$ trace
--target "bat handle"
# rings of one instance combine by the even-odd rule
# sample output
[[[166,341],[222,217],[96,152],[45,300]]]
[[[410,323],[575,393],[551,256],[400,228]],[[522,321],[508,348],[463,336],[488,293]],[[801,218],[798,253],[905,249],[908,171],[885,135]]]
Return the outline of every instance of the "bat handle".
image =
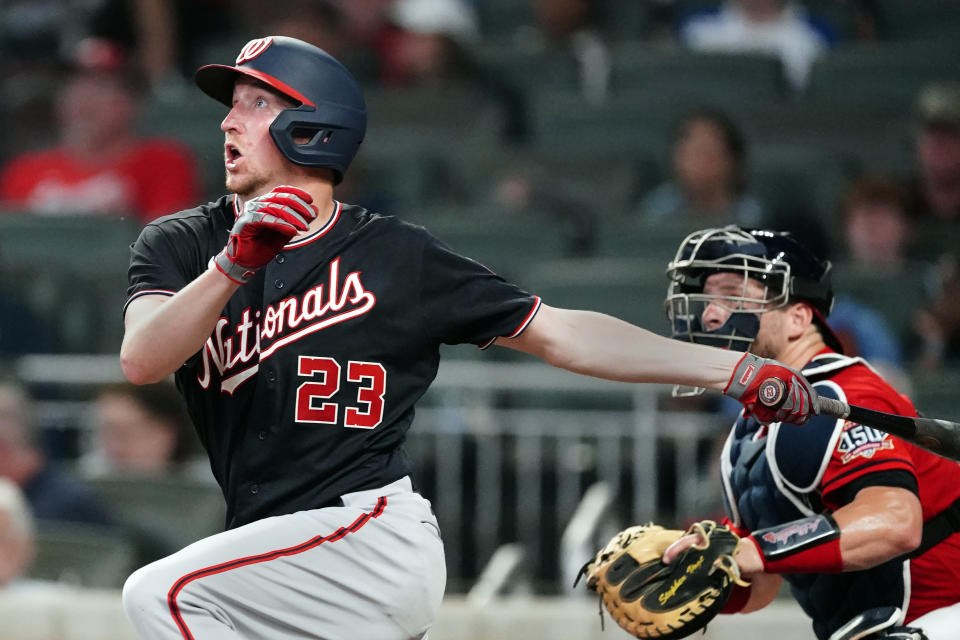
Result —
[[[817,413],[821,415],[825,415],[840,419],[845,419],[849,417],[850,413],[850,406],[845,402],[837,399],[819,396],[817,399]]]

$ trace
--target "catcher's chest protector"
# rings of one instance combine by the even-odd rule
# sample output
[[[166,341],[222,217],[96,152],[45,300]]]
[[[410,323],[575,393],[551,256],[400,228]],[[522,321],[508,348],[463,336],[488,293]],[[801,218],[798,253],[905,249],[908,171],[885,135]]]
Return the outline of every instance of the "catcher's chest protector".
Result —
[[[766,427],[751,418],[740,416],[735,423],[725,446],[721,462],[726,510],[731,520],[751,531],[795,520],[819,511],[820,498],[819,487],[826,460],[832,455],[843,421],[818,416],[802,427],[775,424]],[[910,579],[906,562],[891,561],[866,571],[831,574],[784,574],[795,598],[813,622],[814,630],[818,638],[826,640],[831,633],[862,611],[879,606],[897,606],[906,611],[906,584]],[[835,386],[817,384],[817,392],[830,397],[839,397],[842,392]]]

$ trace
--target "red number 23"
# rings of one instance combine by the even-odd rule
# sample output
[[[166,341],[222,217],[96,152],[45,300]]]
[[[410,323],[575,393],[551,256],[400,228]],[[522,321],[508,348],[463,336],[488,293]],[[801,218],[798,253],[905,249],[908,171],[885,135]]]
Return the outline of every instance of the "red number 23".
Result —
[[[298,375],[312,379],[299,384],[296,399],[296,421],[304,423],[337,424],[339,405],[334,402],[320,402],[330,399],[339,391],[341,383],[341,366],[335,359],[327,357],[300,356],[298,360]],[[350,382],[361,383],[357,391],[357,400],[361,407],[346,407],[343,425],[350,428],[373,429],[383,420],[386,371],[381,364],[372,362],[348,361],[346,379]]]

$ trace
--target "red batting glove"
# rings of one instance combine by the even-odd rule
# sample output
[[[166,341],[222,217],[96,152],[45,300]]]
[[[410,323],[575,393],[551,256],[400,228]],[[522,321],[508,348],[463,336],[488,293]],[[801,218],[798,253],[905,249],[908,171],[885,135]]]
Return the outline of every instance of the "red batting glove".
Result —
[[[238,216],[232,229],[226,246],[215,258],[215,264],[222,273],[235,282],[242,284],[246,282],[261,268],[274,258],[284,245],[300,231],[306,231],[310,222],[316,218],[318,211],[312,204],[312,196],[304,190],[290,186],[278,186],[269,193],[251,199],[245,203],[243,213]]]
[[[817,403],[818,394],[809,383],[799,372],[776,361],[758,357],[748,352],[739,362],[724,391],[725,394],[738,400],[746,407],[746,414],[751,415],[761,422],[766,423],[786,421],[795,424],[801,425],[818,412]],[[758,391],[761,384],[769,378],[778,378],[784,385],[783,400],[774,406],[766,406],[758,400]]]

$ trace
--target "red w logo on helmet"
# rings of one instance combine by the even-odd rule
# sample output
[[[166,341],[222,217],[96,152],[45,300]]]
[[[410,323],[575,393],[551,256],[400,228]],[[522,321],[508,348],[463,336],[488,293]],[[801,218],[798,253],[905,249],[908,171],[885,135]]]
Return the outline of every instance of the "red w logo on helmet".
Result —
[[[240,52],[236,60],[235,64],[239,65],[255,58],[261,54],[274,42],[272,37],[253,39],[246,44]]]

